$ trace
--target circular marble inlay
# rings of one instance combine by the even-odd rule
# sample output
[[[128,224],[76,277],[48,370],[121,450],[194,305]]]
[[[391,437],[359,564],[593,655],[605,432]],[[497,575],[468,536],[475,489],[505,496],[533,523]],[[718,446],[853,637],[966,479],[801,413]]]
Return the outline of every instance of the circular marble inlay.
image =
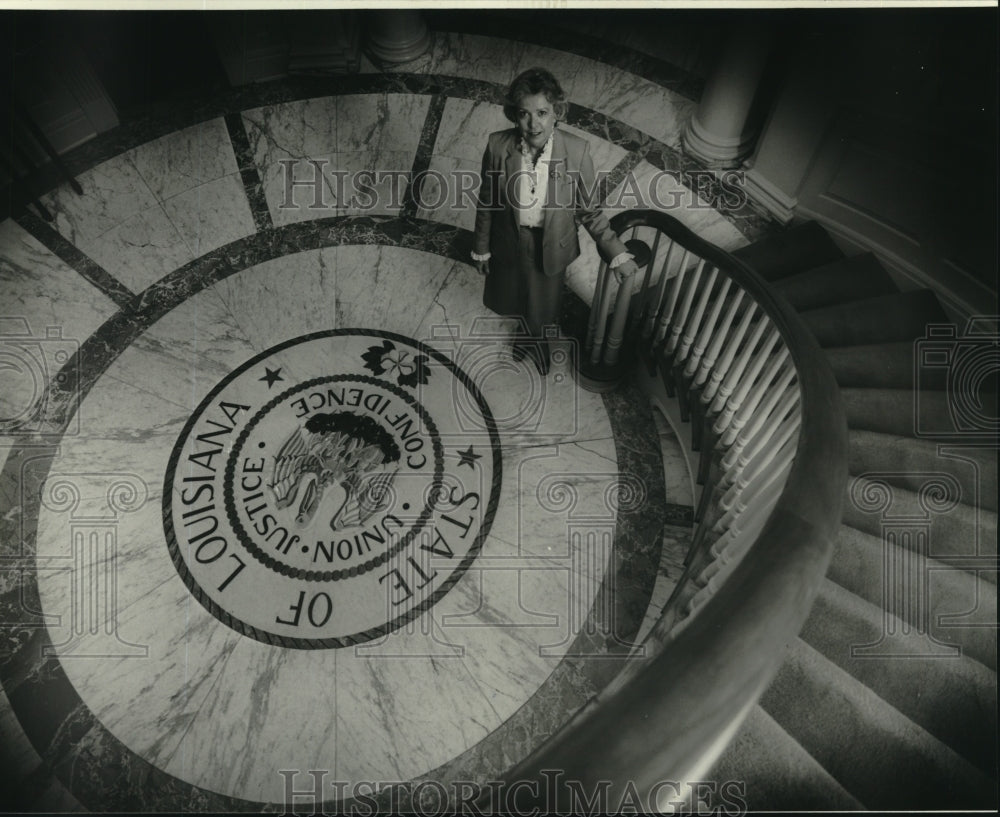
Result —
[[[467,374],[439,352],[415,340],[381,330],[345,329],[302,336],[271,348],[228,375],[204,399],[187,422],[170,456],[163,495],[163,518],[167,544],[175,566],[192,593],[207,610],[236,631],[266,643],[306,649],[342,647],[367,642],[394,631],[436,603],[470,566],[490,529],[501,489],[500,442],[488,404]]]

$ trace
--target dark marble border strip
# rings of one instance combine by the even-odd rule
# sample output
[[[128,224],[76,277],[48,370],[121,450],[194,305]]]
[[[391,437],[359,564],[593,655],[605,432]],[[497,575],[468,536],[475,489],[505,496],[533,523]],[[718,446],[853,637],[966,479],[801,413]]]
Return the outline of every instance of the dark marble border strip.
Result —
[[[152,140],[213,118],[225,117],[256,108],[320,97],[354,94],[396,93],[450,97],[501,105],[506,88],[498,84],[480,80],[432,74],[387,73],[383,74],[359,74],[335,77],[297,76],[230,89],[222,94],[191,95],[173,100],[147,116],[100,135],[64,155],[63,159],[74,175],[79,176],[97,164]],[[676,172],[680,183],[695,191],[748,239],[757,239],[769,221],[747,203],[737,209],[717,206],[730,202],[731,197],[718,182],[716,174],[710,172],[698,161],[635,128],[589,108],[571,103],[567,120],[568,124],[639,155],[658,169]],[[39,193],[58,187],[61,180],[53,175],[38,182]],[[4,205],[0,200],[0,218]]]
[[[257,231],[271,229],[274,225],[267,203],[258,167],[255,162],[242,116],[238,113],[227,113],[224,118],[239,171]]]
[[[543,18],[556,19],[545,11],[536,11],[530,20],[497,14],[487,15],[477,12],[455,10],[439,11],[430,9],[423,11],[432,31],[472,34],[510,40],[549,48],[587,58],[636,75],[693,101],[700,99],[705,84],[702,78],[667,61],[623,45],[546,22]]]
[[[410,177],[411,183],[406,190],[401,215],[405,217],[415,217],[418,210],[418,203],[421,199],[420,190],[425,180],[423,175],[429,168],[437,138],[447,98],[441,94],[433,94],[431,98],[412,165]],[[413,184],[413,180],[419,180],[416,188]]]
[[[689,505],[681,505],[667,502],[664,511],[664,523],[667,524],[690,527],[694,526],[694,507]]]
[[[122,309],[126,309],[136,295],[125,285],[32,212],[26,211],[15,219],[17,223],[54,254],[114,302]]]
[[[26,610],[42,610],[33,560],[42,492],[57,448],[42,452],[26,437],[17,440],[0,474],[0,539],[15,550],[3,566],[22,574],[22,581],[6,582],[0,595],[0,636],[0,679],[23,729],[44,760],[45,771],[53,771],[74,796],[91,809],[114,811],[284,811],[283,804],[265,804],[217,794],[174,778],[132,752],[105,728],[79,697],[58,661],[41,657],[52,638],[43,623],[22,623]],[[563,725],[621,670],[652,594],[660,554],[664,488],[658,444],[648,402],[632,387],[620,395],[605,395],[605,405],[613,426],[619,471],[646,486],[648,501],[637,506],[621,505],[610,565],[590,616],[561,662],[534,695],[494,732],[450,762],[417,779],[434,780],[496,779]],[[75,407],[117,357],[160,318],[204,288],[266,260],[302,251],[338,245],[359,244],[407,247],[466,262],[473,235],[468,230],[411,218],[341,216],[296,224],[252,235],[216,250],[176,270],[134,298],[131,311],[117,313],[84,342],[67,366],[80,371],[79,385],[50,384],[53,423],[65,428]],[[586,324],[587,306],[568,289],[564,291],[564,329],[576,335]],[[610,622],[604,619],[602,610],[615,610]],[[335,811],[346,804],[333,803],[323,811]],[[17,505],[21,514],[7,513]]]
[[[642,160],[642,155],[637,151],[630,151],[611,171],[607,176],[600,179],[598,185],[598,201],[606,202],[610,193],[614,191],[635,168]]]

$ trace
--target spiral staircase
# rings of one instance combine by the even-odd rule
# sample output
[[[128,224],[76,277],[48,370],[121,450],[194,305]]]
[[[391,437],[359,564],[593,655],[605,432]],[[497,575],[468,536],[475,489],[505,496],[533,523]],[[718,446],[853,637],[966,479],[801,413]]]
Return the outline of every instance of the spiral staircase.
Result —
[[[633,210],[612,221],[621,235],[653,244],[646,280],[616,297],[605,269],[598,279],[586,348],[592,351],[589,374],[598,380],[634,354],[640,380],[654,407],[664,412],[682,440],[689,440],[690,465],[702,485],[694,539],[685,573],[647,643],[656,655],[646,666],[630,666],[591,706],[511,773],[511,779],[537,775],[540,768],[564,768],[570,777],[597,780],[605,772],[620,788],[626,780],[736,781],[750,810],[995,809],[997,805],[996,551],[997,450],[995,432],[972,432],[949,401],[955,349],[978,351],[989,362],[990,335],[950,336],[947,316],[932,291],[901,291],[871,253],[847,258],[819,225],[806,222],[728,255],[705,244],[663,213]],[[980,418],[996,417],[996,383],[974,377]],[[838,452],[837,428],[847,419],[845,448]],[[827,366],[840,390],[821,378]],[[922,350],[952,349],[949,359]],[[760,655],[770,654],[773,668],[763,669]],[[781,330],[769,341],[765,324]]]
[[[846,258],[817,224],[808,223],[736,253],[792,304],[822,347],[839,384],[847,418],[849,486],[831,563],[812,611],[770,688],[717,768],[721,778],[746,776],[751,808],[995,808],[997,756],[996,663],[996,447],[985,440],[968,447],[954,446],[956,429],[948,412],[945,369],[915,366],[913,358],[930,325],[949,322],[931,291],[901,292],[870,253]],[[891,493],[894,516],[921,517],[921,489],[940,474],[955,494],[945,512],[927,513],[931,555],[915,557],[931,580],[929,610],[886,596],[883,565],[897,546],[886,537],[886,517],[867,508],[857,498],[877,484]],[[897,634],[884,639],[882,653],[852,654],[852,647],[879,643],[887,629]],[[926,422],[922,436],[915,435],[914,408],[918,403]],[[984,394],[984,412],[996,416],[996,393]],[[934,642],[916,636],[925,613]]]

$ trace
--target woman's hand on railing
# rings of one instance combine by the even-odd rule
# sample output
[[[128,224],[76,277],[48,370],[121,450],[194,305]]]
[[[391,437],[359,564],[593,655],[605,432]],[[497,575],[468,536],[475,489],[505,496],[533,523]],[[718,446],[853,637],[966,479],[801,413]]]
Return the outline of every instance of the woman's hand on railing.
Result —
[[[627,259],[616,267],[611,268],[619,284],[623,283],[638,272],[638,267],[633,259]]]

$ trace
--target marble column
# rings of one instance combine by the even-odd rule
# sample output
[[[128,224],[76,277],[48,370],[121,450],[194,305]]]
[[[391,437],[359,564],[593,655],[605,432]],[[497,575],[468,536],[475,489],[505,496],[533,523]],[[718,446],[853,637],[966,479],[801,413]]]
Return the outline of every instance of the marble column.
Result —
[[[431,40],[430,33],[420,12],[413,10],[394,10],[390,11],[374,11],[367,17],[366,44],[369,54],[378,61],[384,63],[403,63],[413,60],[425,53],[430,46]]]
[[[686,126],[683,136],[683,142],[686,152],[713,168],[735,167],[753,150],[759,124],[754,113],[754,104],[772,42],[772,31],[766,26],[754,25],[730,30],[717,64],[708,79],[697,110]]]

